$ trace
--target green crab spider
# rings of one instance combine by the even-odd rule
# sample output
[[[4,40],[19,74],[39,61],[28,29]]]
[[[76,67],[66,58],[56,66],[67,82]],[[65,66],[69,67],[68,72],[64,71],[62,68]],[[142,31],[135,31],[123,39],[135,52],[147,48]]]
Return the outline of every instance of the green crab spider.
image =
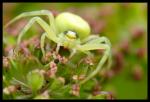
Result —
[[[104,50],[104,54],[98,64],[95,70],[83,80],[79,83],[82,84],[86,82],[95,76],[101,69],[104,64],[107,60],[108,58],[108,67],[110,67],[111,63],[111,44],[109,40],[105,37],[101,37],[94,35],[90,35],[90,31],[91,31],[89,24],[79,16],[68,12],[64,12],[60,14],[55,18],[51,12],[47,10],[41,10],[39,11],[25,12],[19,15],[6,24],[4,28],[8,27],[9,25],[22,18],[32,16],[36,16],[32,18],[31,18],[29,22],[28,22],[20,33],[17,40],[17,45],[19,45],[23,36],[28,30],[35,22],[39,24],[43,29],[45,32],[42,34],[40,44],[41,50],[43,54],[44,57],[45,55],[44,46],[45,38],[47,38],[56,43],[57,44],[56,51],[58,53],[61,45],[67,48],[71,51],[69,58],[70,58],[77,52],[75,51],[80,51],[88,55],[92,55],[90,51],[93,50],[102,49]],[[46,22],[38,16],[41,16],[44,15],[48,17],[49,21],[49,23]]]

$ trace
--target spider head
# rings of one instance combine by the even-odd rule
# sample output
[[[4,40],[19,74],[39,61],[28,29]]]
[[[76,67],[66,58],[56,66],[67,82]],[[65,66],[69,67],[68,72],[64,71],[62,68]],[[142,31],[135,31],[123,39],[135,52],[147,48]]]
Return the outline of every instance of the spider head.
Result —
[[[68,31],[64,31],[63,34],[63,46],[67,48],[73,48],[78,44],[80,43],[80,40],[76,32],[75,32],[71,30],[66,30]]]
[[[69,30],[70,31],[65,31],[64,33],[65,37],[69,40],[73,40],[77,39],[77,33],[73,31]]]

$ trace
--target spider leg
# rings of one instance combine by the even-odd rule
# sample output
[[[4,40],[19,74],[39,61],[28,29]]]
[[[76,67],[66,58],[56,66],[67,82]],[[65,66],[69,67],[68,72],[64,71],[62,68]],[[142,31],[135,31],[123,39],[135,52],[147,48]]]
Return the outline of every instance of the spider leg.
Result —
[[[40,17],[33,17],[25,26],[23,29],[20,33],[17,40],[17,43],[18,47],[24,34],[26,34],[27,30],[36,22],[44,29],[46,33],[44,33],[44,34],[41,38],[41,47],[43,55],[45,54],[44,48],[44,44],[45,36],[46,34],[46,38],[47,37],[51,40],[57,43],[58,43],[58,39],[55,34],[50,28],[47,23],[43,21]]]
[[[90,36],[82,40],[82,43],[85,43],[93,39],[98,38],[98,36],[96,35],[90,35]]]
[[[33,24],[33,23],[37,22],[47,33],[47,37],[53,41],[57,43],[58,41],[58,39],[54,32],[53,32],[47,23],[39,17],[33,17],[26,25],[20,33],[18,39],[17,44],[19,44],[21,40],[22,37]]]
[[[79,83],[82,84],[83,84],[89,80],[97,74],[102,68],[102,67],[105,63],[109,57],[110,55],[111,48],[109,44],[107,44],[97,43],[100,41],[92,41],[91,43],[89,42],[83,45],[80,45],[77,49],[83,52],[86,51],[94,50],[99,49],[104,49],[105,50],[104,54],[98,64],[95,70],[83,80]]]
[[[69,59],[70,59],[76,54],[77,50],[75,49],[70,50],[71,54],[70,52]],[[86,51],[82,52],[89,56],[91,57],[95,56],[89,51]]]
[[[99,43],[103,43],[108,44],[111,48],[111,44],[108,38],[103,36],[101,37],[99,37],[95,35],[91,36],[93,37],[89,37],[86,39],[90,40],[85,43],[87,44],[91,44],[89,43],[93,44],[96,43],[94,44]],[[110,67],[112,63],[112,62],[111,58],[112,60],[111,56],[112,58],[111,50],[110,48],[110,55],[108,59],[108,64],[107,68],[111,68]]]
[[[82,43],[102,43],[103,42],[110,45],[111,47],[111,44],[108,38],[104,37],[105,36],[100,37],[95,35],[92,35],[82,41]]]
[[[16,21],[20,19],[26,17],[35,16],[39,16],[42,15],[40,16],[44,15],[48,16],[49,22],[49,24],[55,33],[56,33],[56,29],[54,21],[54,17],[52,13],[53,12],[51,12],[47,10],[38,10],[40,11],[36,11],[26,12],[22,13],[13,19],[4,26],[5,29],[7,27]]]
[[[69,59],[73,57],[75,55],[76,51],[76,49],[72,49],[70,55],[69,54]]]
[[[108,45],[110,46],[110,53],[109,51],[110,54],[108,60],[108,64],[107,68],[111,68],[110,67],[112,63],[112,57],[111,44],[108,38],[107,38],[103,36],[101,37],[99,37],[90,41],[89,43],[103,43],[103,42]]]
[[[60,43],[58,43],[56,48],[56,52],[58,55],[60,47]]]
[[[43,56],[45,56],[44,45],[45,39],[47,36],[46,37],[47,34],[48,33],[44,32],[41,37],[40,45]]]

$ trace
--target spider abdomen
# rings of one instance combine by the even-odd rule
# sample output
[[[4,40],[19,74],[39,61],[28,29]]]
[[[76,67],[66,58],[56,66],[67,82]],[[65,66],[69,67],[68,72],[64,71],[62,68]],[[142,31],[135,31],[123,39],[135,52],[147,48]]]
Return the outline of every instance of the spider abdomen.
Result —
[[[64,12],[64,13],[59,14],[56,18],[55,20],[57,28],[58,28],[59,32],[62,32],[70,30],[76,32],[81,40],[89,36],[90,32],[90,27],[88,23],[83,19],[81,17],[74,14],[68,12]]]

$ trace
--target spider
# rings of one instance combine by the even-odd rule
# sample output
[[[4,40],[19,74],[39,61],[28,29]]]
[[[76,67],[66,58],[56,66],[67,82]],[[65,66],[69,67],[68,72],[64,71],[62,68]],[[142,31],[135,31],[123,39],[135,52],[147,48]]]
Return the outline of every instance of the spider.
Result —
[[[45,10],[39,10],[41,11],[37,11],[25,12],[19,15],[6,24],[4,28],[8,27],[10,25],[16,21],[22,18],[32,16],[36,16],[30,19],[30,20],[25,26],[20,33],[17,40],[17,45],[19,45],[23,36],[28,30],[35,22],[39,24],[44,31],[44,32],[41,37],[40,44],[41,50],[44,57],[45,55],[44,47],[45,39],[46,38],[47,38],[57,44],[56,51],[58,54],[59,52],[60,46],[62,46],[68,48],[70,52],[70,54],[69,58],[73,58],[71,57],[75,55],[75,53],[78,51],[82,52],[88,55],[92,55],[90,51],[93,50],[103,49],[104,51],[103,55],[96,68],[96,69],[83,80],[79,83],[82,84],[84,83],[95,76],[101,69],[104,64],[107,60],[108,58],[108,67],[110,67],[111,63],[111,44],[109,40],[105,37],[101,37],[94,35],[90,35],[90,32],[91,30],[89,25],[84,19],[77,15],[73,14],[69,12],[65,12],[61,13],[54,18],[54,17],[51,11]],[[41,18],[38,16],[42,16],[43,15],[47,16],[49,21],[48,23],[46,22]]]

